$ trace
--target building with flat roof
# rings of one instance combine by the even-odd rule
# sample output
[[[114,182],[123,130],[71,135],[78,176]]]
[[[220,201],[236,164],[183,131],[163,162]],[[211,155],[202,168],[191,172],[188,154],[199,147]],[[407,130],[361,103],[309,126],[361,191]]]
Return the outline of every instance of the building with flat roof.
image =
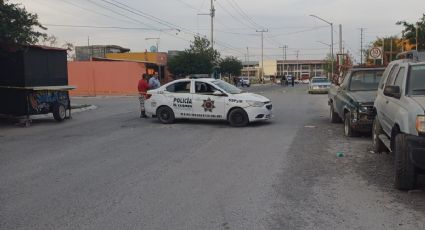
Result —
[[[324,68],[326,65],[326,61],[322,60],[265,60],[264,63],[264,76],[268,77],[269,76],[277,76],[290,75],[294,76],[298,78],[309,78],[317,76],[322,76],[326,74]]]
[[[260,70],[259,63],[258,61],[245,61],[241,63],[243,67],[241,71],[241,75],[243,76],[247,76],[259,78],[260,74]]]
[[[106,55],[112,53],[126,53],[130,51],[130,49],[115,45],[93,45],[89,46],[75,46],[76,61],[89,61],[92,57],[99,58],[106,58]]]

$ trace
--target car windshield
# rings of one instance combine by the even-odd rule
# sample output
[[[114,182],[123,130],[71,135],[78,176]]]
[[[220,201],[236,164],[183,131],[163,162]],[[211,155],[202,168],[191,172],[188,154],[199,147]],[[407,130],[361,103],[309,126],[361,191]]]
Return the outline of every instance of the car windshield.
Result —
[[[410,70],[409,77],[408,89],[409,95],[425,95],[425,65],[419,65],[415,66],[412,66]]]
[[[383,74],[383,70],[377,70],[373,71],[369,70],[364,70],[366,71],[357,71],[353,73],[350,82],[350,91],[369,91],[376,90],[378,89],[378,85],[380,81]]]
[[[329,83],[329,82],[327,78],[312,78],[312,83]]]
[[[216,85],[220,88],[222,89],[227,93],[234,94],[238,94],[242,92],[240,89],[224,81],[220,80],[216,80],[212,82],[212,83]]]

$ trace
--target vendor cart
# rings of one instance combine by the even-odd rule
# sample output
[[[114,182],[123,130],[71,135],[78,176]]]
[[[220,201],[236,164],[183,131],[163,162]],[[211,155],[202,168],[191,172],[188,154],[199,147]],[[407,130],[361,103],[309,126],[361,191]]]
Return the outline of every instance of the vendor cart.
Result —
[[[0,86],[0,101],[2,105],[0,109],[0,114],[8,115],[8,116],[20,118],[20,122],[28,127],[31,121],[30,116],[35,115],[52,113],[55,120],[62,121],[65,119],[71,118],[71,106],[69,94],[69,90],[76,89],[72,86],[56,86],[22,87],[10,87]]]
[[[26,125],[30,125],[30,116],[34,115],[52,113],[56,120],[61,121],[71,117],[71,105],[68,91],[76,88],[68,85],[67,61],[67,55],[66,50],[58,48],[41,46],[25,46],[13,47],[9,45],[0,44],[0,114],[18,118]]]

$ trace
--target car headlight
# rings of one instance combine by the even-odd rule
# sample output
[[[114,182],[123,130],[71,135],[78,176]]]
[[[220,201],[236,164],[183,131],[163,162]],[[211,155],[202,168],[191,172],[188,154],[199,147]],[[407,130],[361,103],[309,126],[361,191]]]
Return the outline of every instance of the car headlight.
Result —
[[[251,106],[256,107],[260,107],[264,106],[264,103],[259,101],[255,101],[247,100],[246,102]]]
[[[359,109],[359,113],[368,113],[368,107],[364,106],[360,106]]]
[[[416,128],[419,134],[420,133],[425,133],[425,116],[423,115],[419,116],[417,116],[416,123]]]

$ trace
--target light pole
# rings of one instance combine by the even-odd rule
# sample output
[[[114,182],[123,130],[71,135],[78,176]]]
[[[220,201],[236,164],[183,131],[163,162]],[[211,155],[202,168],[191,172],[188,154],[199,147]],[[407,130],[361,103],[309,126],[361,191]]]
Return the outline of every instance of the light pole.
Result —
[[[159,42],[160,38],[158,37],[154,37],[156,38],[145,38],[145,40],[155,40],[156,44],[156,47],[158,53],[159,51]]]
[[[315,15],[311,14],[310,16],[318,19],[330,25],[331,27],[331,78],[333,78],[334,70],[334,60],[333,43],[334,45],[333,38],[333,23],[326,20]]]
[[[268,32],[268,29],[262,29],[260,30],[256,30],[256,32],[260,32],[261,34],[261,64],[262,62],[261,67],[261,74],[260,79],[261,83],[265,83],[263,82],[264,80],[264,51],[263,53],[264,49],[264,42],[263,44],[264,38],[264,32]]]

